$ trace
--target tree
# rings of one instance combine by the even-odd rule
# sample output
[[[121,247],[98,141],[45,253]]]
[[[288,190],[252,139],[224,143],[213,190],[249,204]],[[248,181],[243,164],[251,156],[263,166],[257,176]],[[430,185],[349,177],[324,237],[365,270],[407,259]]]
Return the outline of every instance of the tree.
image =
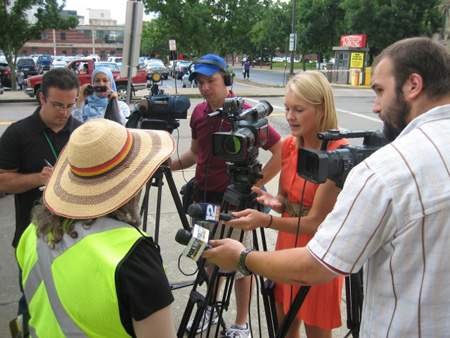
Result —
[[[244,41],[242,38],[251,28],[256,19],[255,17],[265,3],[258,0],[186,0],[182,1],[176,0],[143,0],[147,13],[152,12],[156,14],[158,23],[156,29],[162,32],[157,34],[168,44],[168,39],[176,39],[178,52],[196,57],[213,52],[223,55],[230,52],[238,46],[235,41]]]
[[[78,18],[74,16],[67,18],[61,17],[61,11],[64,7],[64,3],[59,6],[56,0],[15,0],[11,6],[11,0],[0,0],[0,48],[5,55],[6,60],[11,70],[11,74],[12,90],[16,90],[16,79],[15,72],[18,52],[27,41],[33,39],[39,39],[43,31],[47,29],[68,29],[75,28],[78,23]],[[34,13],[35,22],[29,22],[26,15],[26,10],[35,9],[35,15]]]
[[[277,1],[277,2],[270,5],[266,8],[262,16],[262,19],[255,23],[250,32],[251,42],[260,48],[260,50],[265,49],[269,55],[271,59],[275,54],[278,49],[284,51],[289,38],[290,28],[291,30],[290,13],[289,8],[286,3],[282,3]],[[270,63],[270,67],[272,68],[272,63]]]
[[[322,55],[328,53],[333,45],[334,47],[339,41],[339,35],[340,23],[344,15],[343,11],[339,6],[339,1],[333,0],[302,0],[300,3],[297,28],[298,40],[298,47],[302,55],[309,53],[319,53],[319,63]],[[305,60],[303,56],[303,67],[305,70]]]
[[[442,2],[442,0],[342,0],[341,6],[345,11],[344,21],[347,28],[343,33],[352,34],[367,34],[368,45],[371,59],[383,49],[394,42],[404,38],[416,36],[431,36],[438,31],[441,26],[443,14],[438,7]]]

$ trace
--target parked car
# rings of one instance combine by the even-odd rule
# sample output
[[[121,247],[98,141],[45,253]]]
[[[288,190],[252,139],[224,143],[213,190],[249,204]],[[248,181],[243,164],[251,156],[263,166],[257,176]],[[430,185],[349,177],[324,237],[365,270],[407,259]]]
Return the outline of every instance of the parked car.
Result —
[[[54,67],[52,68],[57,68],[66,67],[67,63],[63,61],[54,61],[52,65]]]
[[[168,69],[163,63],[156,61],[147,61],[146,66],[147,74],[147,78],[151,78],[152,73],[160,73],[162,78],[164,79],[168,79],[169,75],[169,73]]]
[[[11,86],[11,72],[7,62],[4,59],[0,60],[0,81],[4,87],[6,87],[10,88]],[[25,78],[24,73],[16,70],[16,77],[17,87],[21,89]]]
[[[24,73],[25,77],[26,77],[39,74],[38,73],[38,68],[33,58],[29,57],[27,58],[19,58],[17,61],[16,65],[17,71],[20,71]]]
[[[177,79],[181,79],[183,76],[189,72],[189,67],[191,64],[191,62],[189,61],[181,61],[177,62],[172,73],[172,76]]]
[[[110,68],[112,72],[116,71],[119,72],[120,70],[120,68],[118,64],[114,62],[96,62],[95,65],[96,68],[101,67],[105,67]]]
[[[121,77],[117,64],[108,62],[94,62],[94,59],[76,59],[69,63],[66,67],[70,70],[76,73],[81,85],[92,82],[92,75],[95,68],[102,66],[107,66],[111,65],[116,70],[113,70],[113,77],[116,84],[118,96],[121,101],[127,98],[128,82],[128,77]],[[26,88],[26,93],[31,97],[36,97],[36,101],[39,101],[39,94],[41,91],[41,84],[43,75],[35,75],[37,76],[32,76],[25,80]],[[135,76],[131,78],[131,99],[135,93],[135,91],[145,89],[147,88],[147,73],[143,70],[138,70]],[[85,68],[88,73],[79,73],[80,67]],[[88,67],[84,67],[85,63]]]
[[[39,55],[36,64],[38,67],[38,73],[41,74],[50,70],[51,69],[51,65],[53,61],[53,60],[52,56],[48,55]]]
[[[4,88],[2,83],[0,81],[0,95],[4,93]]]
[[[284,62],[284,58],[280,57],[273,57],[272,60],[272,62]]]
[[[173,74],[174,68],[177,62],[181,61],[183,60],[170,60],[168,64],[166,66],[168,69],[170,75],[173,76]]]

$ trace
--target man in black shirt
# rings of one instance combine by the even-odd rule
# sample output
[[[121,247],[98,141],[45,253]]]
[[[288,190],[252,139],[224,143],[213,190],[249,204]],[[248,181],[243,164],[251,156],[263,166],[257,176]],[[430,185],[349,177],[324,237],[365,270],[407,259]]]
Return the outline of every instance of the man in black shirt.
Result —
[[[17,122],[8,127],[0,139],[0,192],[15,194],[15,206],[16,228],[12,246],[16,248],[21,235],[30,223],[31,210],[35,203],[42,195],[42,189],[46,184],[52,172],[52,167],[55,163],[59,154],[68,141],[71,134],[81,123],[71,118],[71,112],[76,102],[80,85],[77,76],[64,68],[56,68],[46,73],[42,79],[41,90],[39,94],[41,104],[32,115]],[[23,299],[19,304],[19,314],[26,312],[26,304]]]

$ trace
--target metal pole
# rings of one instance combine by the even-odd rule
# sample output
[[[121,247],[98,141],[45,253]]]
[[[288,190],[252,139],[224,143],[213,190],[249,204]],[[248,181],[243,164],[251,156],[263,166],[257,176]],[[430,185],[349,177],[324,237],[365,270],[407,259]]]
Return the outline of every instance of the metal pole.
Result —
[[[293,5],[292,18],[292,34],[295,34],[296,18],[296,0],[292,0]],[[290,75],[294,75],[294,61],[295,51],[294,49],[291,53],[291,54]],[[296,46],[296,42],[294,40],[294,46]]]
[[[134,47],[135,43],[134,38],[136,32],[137,18],[137,10],[138,12],[137,2],[133,2],[132,23],[130,38],[129,63],[128,75],[127,90],[127,94],[126,103],[130,105],[132,76],[134,64]]]

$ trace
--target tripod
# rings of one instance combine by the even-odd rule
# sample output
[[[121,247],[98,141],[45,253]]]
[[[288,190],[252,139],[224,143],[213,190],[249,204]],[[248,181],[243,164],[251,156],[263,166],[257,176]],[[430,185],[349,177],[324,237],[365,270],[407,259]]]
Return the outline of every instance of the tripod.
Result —
[[[354,338],[359,338],[359,331],[361,320],[363,298],[362,289],[362,268],[359,272],[345,277],[347,313],[347,326],[350,331],[345,337],[348,337],[351,333]],[[277,334],[276,338],[283,338],[285,337],[308,293],[310,286],[302,286],[299,290]]]
[[[184,229],[190,231],[191,229],[189,222],[183,208],[183,206],[177,191],[170,168],[167,164],[162,164],[156,171],[145,187],[145,192],[140,211],[140,214],[143,220],[143,230],[147,231],[148,208],[150,197],[150,186],[157,186],[157,199],[156,204],[155,227],[155,232],[154,239],[156,244],[158,244],[160,227],[161,207],[163,177],[165,176],[178,212],[182,225]],[[171,289],[176,290],[184,287],[191,286],[194,282],[181,283],[171,284]]]
[[[225,325],[222,317],[223,311],[228,309],[233,284],[235,276],[235,272],[221,270],[216,265],[210,278],[206,274],[204,269],[205,259],[199,261],[199,271],[189,298],[188,303],[177,333],[177,337],[181,338],[186,330],[189,319],[193,311],[195,305],[197,305],[197,310],[189,333],[189,337],[195,337],[198,328],[200,324],[207,306],[211,307],[212,311],[217,311],[220,324],[216,328],[214,337],[218,337],[220,325],[225,329]],[[227,163],[227,171],[233,184],[226,188],[220,210],[227,213],[230,205],[235,206],[237,211],[257,206],[256,198],[256,194],[251,191],[251,187],[261,176],[259,173],[261,166],[256,160],[251,165],[245,166],[235,165],[232,163]],[[277,323],[276,318],[275,306],[271,292],[271,284],[264,281],[263,277],[259,277],[261,281],[262,294],[266,313],[267,324],[269,329],[269,336],[274,338],[274,323]],[[198,286],[206,280],[207,282],[207,292],[205,296],[201,295],[197,290]],[[225,283],[223,295],[221,300],[217,300],[221,278],[225,278]],[[267,250],[264,233],[264,231],[261,227],[261,236],[263,244],[263,249]],[[211,315],[207,331],[206,336],[210,337],[212,317]],[[258,249],[257,237],[255,231],[253,231],[254,247]],[[217,230],[218,224],[215,224],[211,232],[213,237]],[[224,238],[225,228],[221,227],[220,238]],[[230,237],[233,230],[231,226],[226,237]],[[240,241],[242,241],[244,232],[240,232]]]
[[[165,176],[173,199],[175,203],[183,228],[189,231],[191,230],[190,224],[184,211],[183,206],[177,191],[170,168],[167,164],[162,164],[155,172],[152,177],[146,185],[145,192],[141,207],[140,214],[143,219],[143,230],[146,232],[147,228],[148,210],[150,190],[150,186],[156,186],[158,190],[157,191],[156,213],[155,220],[155,234],[154,238],[156,243],[158,244],[161,212],[161,204],[163,180],[163,176]]]

